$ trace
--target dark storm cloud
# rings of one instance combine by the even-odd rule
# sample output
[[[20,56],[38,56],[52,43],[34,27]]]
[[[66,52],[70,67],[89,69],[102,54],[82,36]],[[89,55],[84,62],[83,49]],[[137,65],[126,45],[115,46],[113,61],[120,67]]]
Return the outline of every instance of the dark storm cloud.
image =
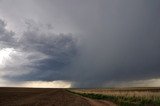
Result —
[[[14,40],[15,34],[9,32],[5,27],[5,23],[1,19],[1,43],[5,44],[3,45],[5,46],[0,49],[9,48],[14,48],[15,50],[20,52],[22,57],[18,57],[22,59],[18,60],[17,61],[18,56],[14,55],[11,55],[12,59],[13,59],[18,63],[22,61],[26,61],[28,63],[22,64],[19,66],[21,70],[24,70],[28,73],[24,75],[12,75],[8,74],[3,77],[5,78],[15,80],[33,80],[55,80],[62,79],[61,75],[64,71],[64,67],[68,65],[76,55],[77,53],[76,43],[76,39],[73,37],[71,33],[69,34],[62,34],[64,33],[56,34],[49,31],[48,27],[42,27],[45,29],[42,29],[36,25],[32,23],[31,22],[29,27],[28,25],[28,29],[18,38]],[[13,72],[14,69],[14,73],[18,73],[14,68],[18,67],[16,66],[5,65],[8,66],[3,69],[4,71],[8,70]],[[11,43],[14,45],[9,45]],[[23,57],[27,57],[23,59]]]
[[[34,51],[42,53],[48,56],[48,58],[38,61],[37,60],[34,64],[33,62],[33,67],[35,71],[35,72],[29,74],[29,76],[21,76],[22,79],[33,80],[56,80],[60,79],[62,80],[65,75],[64,74],[62,78],[61,75],[62,74],[63,74],[65,70],[64,69],[65,66],[69,65],[73,58],[76,56],[78,48],[76,48],[76,39],[71,35],[73,34],[63,34],[63,33],[56,35],[58,34],[48,33],[48,34],[41,32],[43,33],[40,33],[36,30],[37,31],[33,30],[32,31],[28,31],[24,33],[22,39],[20,40],[20,44],[24,45],[22,47],[24,51],[26,50],[31,52],[35,52]]]
[[[31,62],[32,64],[27,64],[32,70],[29,74],[16,77],[19,80],[69,80],[75,82],[74,87],[92,87],[103,86],[112,81],[116,83],[119,81],[126,81],[143,80],[155,78],[159,78],[160,74],[160,35],[160,1],[158,0],[94,0],[83,0],[79,1],[71,0],[46,0],[44,1],[40,0],[34,1],[29,0],[27,3],[31,7],[25,7],[17,12],[12,11],[11,13],[16,13],[17,16],[32,17],[38,21],[55,23],[56,25],[52,27],[42,28],[44,26],[33,22],[26,23],[30,26],[22,35],[16,44],[18,45],[16,49],[19,49],[26,54],[35,54],[33,55],[27,55],[27,60],[37,60]],[[77,35],[67,34],[60,34],[50,33],[53,27],[58,28],[64,31],[72,29],[70,33],[74,33],[75,29],[79,31]],[[1,24],[2,28],[0,30],[2,34],[6,34],[10,39],[14,38],[10,32],[3,31],[5,25],[2,21]],[[17,1],[16,4],[17,8],[23,8],[18,6],[23,3]],[[4,4],[3,8],[5,8],[4,13],[8,12]],[[1,37],[6,43],[6,38]],[[8,42],[17,42],[13,40]],[[75,40],[77,36],[78,42],[76,40]]]
[[[86,2],[82,1],[78,5],[74,2],[67,7],[73,8],[76,4],[76,9],[66,11],[72,15],[72,19],[85,33],[83,37],[84,46],[81,57],[80,57],[75,65],[74,70],[74,75],[72,75],[73,79],[80,83],[75,83],[75,86],[82,86],[89,87],[102,86],[110,81],[123,81],[142,80],[154,78],[159,78],[160,74],[159,72],[160,68],[159,65],[160,61],[160,42],[159,44],[160,36],[159,38],[160,30],[160,16],[159,12],[160,8],[160,3],[158,0],[150,1],[146,0],[138,1],[139,0],[132,1],[122,0],[120,1],[116,0],[112,1],[108,0],[109,1],[100,1]],[[78,76],[81,74],[83,76]]]

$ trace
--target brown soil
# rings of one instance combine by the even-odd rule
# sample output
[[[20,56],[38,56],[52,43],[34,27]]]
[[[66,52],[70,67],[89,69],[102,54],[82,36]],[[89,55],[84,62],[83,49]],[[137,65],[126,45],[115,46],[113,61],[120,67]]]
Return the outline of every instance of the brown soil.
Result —
[[[73,94],[69,92],[64,89],[42,89],[24,88],[0,88],[0,106],[116,106],[116,105],[108,101],[99,100],[95,100],[79,96],[80,95]]]

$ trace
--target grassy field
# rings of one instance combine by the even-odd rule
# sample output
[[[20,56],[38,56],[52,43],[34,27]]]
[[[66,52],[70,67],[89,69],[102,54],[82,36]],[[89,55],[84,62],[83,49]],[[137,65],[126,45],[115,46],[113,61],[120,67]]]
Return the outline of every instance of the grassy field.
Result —
[[[118,89],[73,89],[69,90],[73,93],[74,93],[87,97],[95,99],[99,99],[108,100],[113,102],[121,106],[160,106],[160,88],[120,88]]]

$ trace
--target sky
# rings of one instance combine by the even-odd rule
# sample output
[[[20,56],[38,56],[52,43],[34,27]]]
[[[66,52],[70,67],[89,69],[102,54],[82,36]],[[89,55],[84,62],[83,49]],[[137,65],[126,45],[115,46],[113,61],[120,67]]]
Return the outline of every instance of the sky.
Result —
[[[160,0],[0,0],[0,86],[32,87],[49,87],[53,88],[84,87],[119,87],[156,86],[160,86],[160,9]]]

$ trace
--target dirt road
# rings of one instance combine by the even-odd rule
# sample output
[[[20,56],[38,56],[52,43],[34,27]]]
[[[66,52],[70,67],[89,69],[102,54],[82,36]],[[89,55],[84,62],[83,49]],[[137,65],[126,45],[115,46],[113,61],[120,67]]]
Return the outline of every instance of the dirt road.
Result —
[[[0,88],[0,106],[115,106],[114,104],[108,101],[99,100],[95,100],[79,96],[80,95],[76,95],[69,92],[64,89],[37,89],[19,88]]]

